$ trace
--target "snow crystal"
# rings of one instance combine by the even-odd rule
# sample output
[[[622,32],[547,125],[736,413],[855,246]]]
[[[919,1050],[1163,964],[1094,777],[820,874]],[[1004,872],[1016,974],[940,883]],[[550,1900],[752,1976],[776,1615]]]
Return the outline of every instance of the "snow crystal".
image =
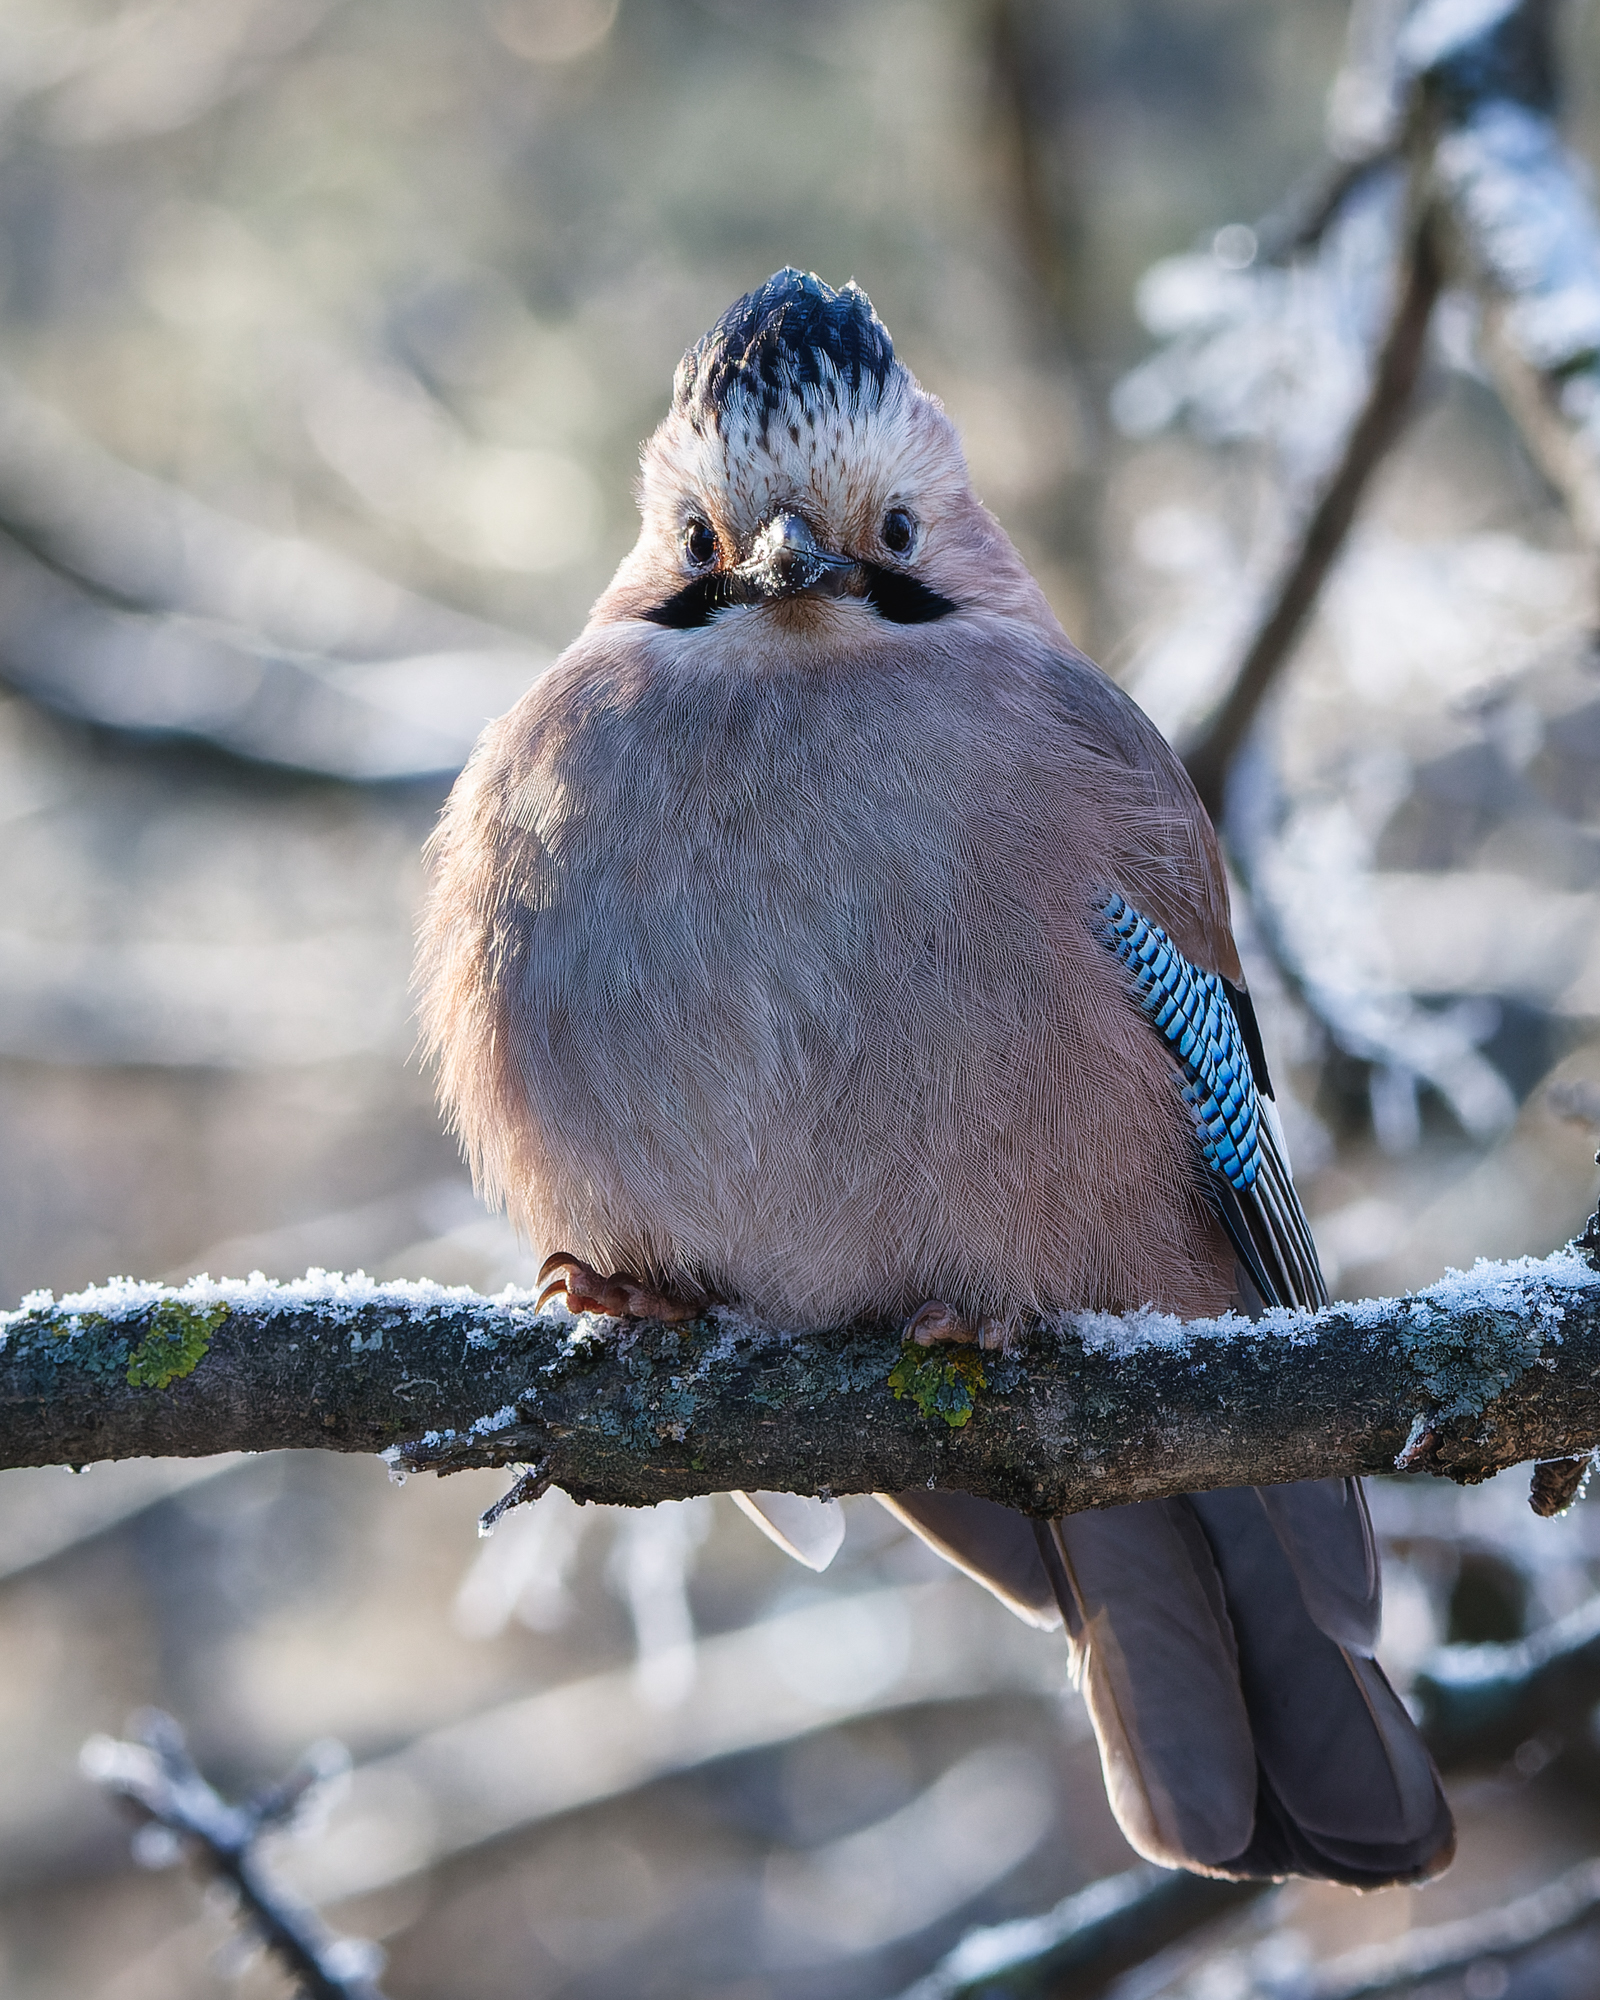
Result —
[[[1150,1350],[1182,1354],[1197,1346],[1245,1339],[1311,1343],[1324,1318],[1340,1318],[1372,1331],[1408,1318],[1417,1334],[1429,1333],[1435,1315],[1505,1314],[1540,1322],[1542,1338],[1556,1337],[1564,1311],[1557,1292],[1600,1287],[1600,1272],[1571,1247],[1542,1260],[1479,1261],[1468,1271],[1454,1270],[1410,1299],[1379,1298],[1337,1303],[1324,1315],[1278,1308],[1253,1321],[1234,1314],[1189,1322],[1149,1308],[1122,1316],[1105,1313],[1062,1315],[1050,1322],[1053,1330],[1075,1334],[1087,1353],[1119,1357]],[[445,1286],[428,1280],[376,1282],[360,1271],[345,1275],[314,1267],[302,1278],[278,1282],[253,1271],[244,1281],[199,1275],[178,1288],[122,1277],[56,1299],[48,1290],[31,1292],[15,1312],[0,1312],[0,1338],[30,1315],[49,1313],[72,1334],[87,1319],[114,1323],[138,1316],[163,1300],[203,1309],[218,1305],[266,1319],[286,1313],[307,1314],[335,1325],[373,1307],[423,1322],[443,1308],[459,1310],[479,1321],[465,1333],[470,1349],[495,1346],[494,1321],[558,1318],[558,1308],[535,1313],[533,1291],[508,1287],[491,1300],[464,1286]],[[727,1358],[743,1345],[780,1345],[801,1336],[720,1306],[707,1315],[716,1335],[703,1360]],[[587,1314],[568,1319],[567,1352],[579,1352],[610,1334],[607,1323]],[[518,1419],[509,1406],[474,1426],[479,1432],[507,1427]],[[358,1328],[353,1337],[364,1349],[382,1344],[381,1328],[362,1338]]]
[[[1091,1313],[1063,1316],[1055,1322],[1057,1329],[1075,1334],[1086,1352],[1119,1358],[1156,1349],[1177,1354],[1188,1353],[1200,1342],[1224,1343],[1242,1339],[1274,1339],[1292,1345],[1315,1344],[1317,1315],[1303,1311],[1274,1307],[1256,1321],[1232,1312],[1216,1318],[1187,1321],[1148,1307],[1126,1315]]]
[[[520,1412],[515,1404],[507,1403],[494,1413],[480,1416],[469,1426],[472,1434],[488,1434],[508,1428],[520,1421]]]
[[[1335,1309],[1360,1327],[1378,1328],[1390,1325],[1406,1313],[1419,1333],[1431,1330],[1435,1311],[1449,1319],[1485,1312],[1537,1317],[1554,1327],[1564,1315],[1564,1308],[1549,1294],[1554,1288],[1589,1289],[1600,1285],[1600,1272],[1580,1253],[1568,1248],[1541,1260],[1529,1257],[1505,1261],[1477,1260],[1468,1272],[1453,1268],[1409,1302],[1394,1298],[1376,1298],[1341,1304]]]
[[[464,1286],[445,1286],[430,1280],[374,1281],[362,1270],[343,1275],[312,1266],[302,1278],[276,1281],[255,1270],[245,1279],[214,1279],[202,1272],[177,1288],[121,1276],[56,1299],[48,1290],[28,1294],[17,1311],[0,1313],[0,1330],[27,1315],[50,1312],[71,1318],[89,1317],[114,1322],[137,1316],[162,1300],[202,1308],[221,1304],[239,1313],[268,1318],[287,1313],[310,1313],[335,1322],[371,1307],[403,1312],[414,1321],[424,1320],[442,1307],[453,1307],[484,1316],[530,1313],[535,1294],[510,1287],[493,1301]],[[493,1338],[481,1328],[475,1329],[485,1342]]]
[[[1188,1321],[1148,1308],[1121,1316],[1108,1313],[1065,1314],[1053,1322],[1054,1329],[1076,1335],[1087,1353],[1124,1357],[1153,1350],[1185,1355],[1201,1344],[1249,1339],[1282,1341],[1292,1345],[1315,1344],[1320,1325],[1340,1318],[1369,1331],[1391,1327],[1406,1318],[1421,1335],[1465,1316],[1491,1312],[1542,1322],[1542,1338],[1555,1337],[1565,1309],[1553,1294],[1558,1288],[1587,1289],[1600,1286],[1600,1272],[1578,1252],[1567,1249],[1541,1260],[1528,1257],[1499,1263],[1480,1259],[1469,1271],[1449,1270],[1442,1279],[1409,1300],[1389,1297],[1335,1303],[1320,1314],[1276,1307],[1255,1321],[1232,1313],[1217,1318]]]

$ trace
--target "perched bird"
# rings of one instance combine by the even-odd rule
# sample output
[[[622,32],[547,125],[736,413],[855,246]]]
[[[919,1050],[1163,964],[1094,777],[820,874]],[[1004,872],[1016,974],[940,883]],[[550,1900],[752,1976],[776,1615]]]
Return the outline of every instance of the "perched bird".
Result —
[[[481,1185],[550,1256],[544,1275],[573,1309],[682,1319],[719,1300],[799,1330],[898,1315],[914,1339],[998,1342],[1026,1314],[1152,1306],[1187,1317],[1325,1301],[1316,1254],[1293,1188],[1210,823],[1175,755],[1140,710],[1070,643],[1006,535],[974,494],[953,424],[902,364],[864,292],[785,269],[730,307],[677,368],[670,411],[643,451],[641,534],[573,646],[477,746],[436,832],[420,960],[423,1021],[447,1108]],[[1430,1757],[1372,1655],[1380,1609],[1377,1552],[1359,1483],[1330,1480],[1139,1503],[1039,1523],[958,1491],[879,1496],[913,1529],[1034,1624],[1064,1626],[1118,1818],[1133,1847],[1155,1861],[1228,1876],[1312,1875],[1366,1887],[1429,1877],[1449,1861],[1454,1832]],[[805,1554],[802,1502],[752,1501]]]

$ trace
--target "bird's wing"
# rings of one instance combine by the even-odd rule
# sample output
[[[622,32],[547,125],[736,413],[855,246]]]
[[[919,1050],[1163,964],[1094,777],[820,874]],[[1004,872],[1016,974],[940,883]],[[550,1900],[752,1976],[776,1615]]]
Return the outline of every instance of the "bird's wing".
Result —
[[[1095,917],[1102,938],[1122,963],[1130,994],[1172,1046],[1214,1203],[1260,1306],[1318,1307],[1328,1300],[1310,1231],[1295,1193],[1260,1036],[1230,928],[1226,876],[1214,830],[1183,766],[1153,723],[1117,685],[1080,654],[1056,652],[1045,665],[1053,695],[1077,740],[1077,794],[1093,801],[1110,875]]]
[[[1178,1087],[1190,1114],[1209,1194],[1253,1288],[1264,1305],[1316,1309],[1327,1302],[1327,1292],[1308,1225],[1294,1189],[1253,1010],[1245,987],[1191,962],[1161,928],[1118,891],[1112,891],[1100,907],[1096,924],[1103,942],[1122,966],[1129,995],[1172,1048]]]

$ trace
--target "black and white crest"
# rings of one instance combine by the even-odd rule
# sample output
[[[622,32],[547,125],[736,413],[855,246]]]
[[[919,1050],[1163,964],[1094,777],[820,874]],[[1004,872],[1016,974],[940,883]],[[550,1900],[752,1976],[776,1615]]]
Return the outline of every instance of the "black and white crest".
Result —
[[[680,362],[674,381],[674,409],[687,416],[697,430],[721,427],[723,414],[737,402],[764,430],[774,414],[796,402],[809,415],[821,401],[837,402],[844,395],[856,406],[877,401],[896,365],[892,341],[866,294],[851,281],[837,291],[812,275],[788,266],[731,305]]]

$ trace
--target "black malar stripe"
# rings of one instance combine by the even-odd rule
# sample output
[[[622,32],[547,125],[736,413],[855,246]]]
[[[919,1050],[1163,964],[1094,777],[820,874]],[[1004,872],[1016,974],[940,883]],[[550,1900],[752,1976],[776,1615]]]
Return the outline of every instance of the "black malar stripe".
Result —
[[[866,581],[865,597],[886,621],[901,624],[917,624],[934,622],[954,613],[959,607],[955,602],[930,588],[914,576],[873,563],[862,563],[860,567]]]
[[[691,629],[707,625],[716,611],[735,601],[728,588],[724,573],[713,573],[690,582],[663,602],[642,614],[646,620],[671,629]]]
[[[935,622],[955,612],[960,607],[913,576],[874,563],[859,564],[865,586],[862,596],[885,621],[905,625]],[[664,601],[642,614],[646,620],[671,629],[692,629],[708,625],[715,612],[752,599],[748,585],[730,572],[718,572],[693,580]]]

